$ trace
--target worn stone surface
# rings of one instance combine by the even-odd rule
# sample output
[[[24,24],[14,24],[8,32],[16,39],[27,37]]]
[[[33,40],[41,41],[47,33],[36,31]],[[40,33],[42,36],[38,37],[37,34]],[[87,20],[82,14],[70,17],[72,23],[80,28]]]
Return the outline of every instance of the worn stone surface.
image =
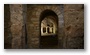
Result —
[[[77,4],[76,6],[76,4],[74,5],[68,4],[70,5],[65,4],[67,5],[64,5],[64,13],[65,27],[65,36],[67,41],[66,42],[66,48],[84,48],[84,6],[82,5]]]
[[[23,24],[24,26],[23,21],[23,9],[21,4],[14,4],[10,5],[10,12],[11,16],[10,14],[11,27],[10,27],[12,35],[12,48],[22,48],[22,41],[21,43],[22,39],[22,37],[23,33],[22,35],[23,28]]]
[[[5,42],[4,43],[6,47],[4,48],[15,48],[13,49],[21,48],[25,48],[36,49],[40,48],[40,35],[41,37],[40,32],[41,27],[40,23],[42,19],[42,17],[46,16],[48,15],[44,13],[47,13],[46,10],[49,10],[47,11],[53,13],[52,16],[57,19],[54,20],[57,22],[58,36],[58,45],[57,47],[61,49],[61,48],[70,49],[75,49],[73,48],[77,49],[84,48],[84,5],[78,4],[73,4],[57,5],[53,4],[55,5],[46,5],[42,4],[42,5],[37,4],[39,5],[35,4],[37,5],[30,4],[26,5],[20,4],[9,4],[11,5],[7,5],[3,6],[5,7],[4,17],[5,21],[4,19],[5,24],[4,22],[4,26],[5,32],[4,30],[5,35],[4,33],[5,37],[4,35],[5,39],[4,37]],[[10,9],[10,13],[9,11]]]

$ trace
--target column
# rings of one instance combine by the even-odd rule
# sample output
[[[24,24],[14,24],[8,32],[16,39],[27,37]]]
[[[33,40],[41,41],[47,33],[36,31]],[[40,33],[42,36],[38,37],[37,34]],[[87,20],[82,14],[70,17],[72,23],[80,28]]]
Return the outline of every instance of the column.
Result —
[[[22,39],[21,40],[23,33],[22,35],[23,25],[23,14],[22,16],[23,12],[23,8],[22,5],[18,4],[13,4],[11,5],[10,6],[10,15],[11,13],[10,18],[11,22],[11,26],[10,30],[11,28],[12,38],[12,48],[14,49],[18,49],[22,48],[22,43],[21,45],[22,41],[21,43]]]

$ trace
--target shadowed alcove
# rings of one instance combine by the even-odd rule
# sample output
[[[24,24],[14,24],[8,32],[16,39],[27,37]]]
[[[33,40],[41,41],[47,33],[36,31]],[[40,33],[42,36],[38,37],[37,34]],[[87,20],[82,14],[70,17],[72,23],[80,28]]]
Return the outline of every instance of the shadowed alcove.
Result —
[[[56,14],[54,14],[56,13],[51,10],[45,10],[41,13],[40,20],[41,18],[40,23],[41,28],[40,35],[40,48],[57,48],[58,44],[58,35],[57,37],[58,30],[57,32],[58,27],[57,29],[58,23],[58,18]]]

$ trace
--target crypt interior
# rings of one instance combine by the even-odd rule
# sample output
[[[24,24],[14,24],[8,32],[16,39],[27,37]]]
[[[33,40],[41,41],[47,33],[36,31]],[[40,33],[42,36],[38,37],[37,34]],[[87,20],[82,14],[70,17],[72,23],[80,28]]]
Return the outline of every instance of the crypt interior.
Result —
[[[4,49],[84,49],[84,4],[4,4]]]

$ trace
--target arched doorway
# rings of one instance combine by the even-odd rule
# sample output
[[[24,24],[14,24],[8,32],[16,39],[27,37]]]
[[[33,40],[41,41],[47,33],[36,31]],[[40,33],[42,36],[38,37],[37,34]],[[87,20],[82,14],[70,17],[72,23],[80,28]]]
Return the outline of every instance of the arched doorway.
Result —
[[[40,48],[57,48],[58,44],[58,17],[55,12],[54,12],[51,10],[45,10],[41,13],[40,18],[40,28],[41,26],[40,31],[41,29],[40,34]]]

